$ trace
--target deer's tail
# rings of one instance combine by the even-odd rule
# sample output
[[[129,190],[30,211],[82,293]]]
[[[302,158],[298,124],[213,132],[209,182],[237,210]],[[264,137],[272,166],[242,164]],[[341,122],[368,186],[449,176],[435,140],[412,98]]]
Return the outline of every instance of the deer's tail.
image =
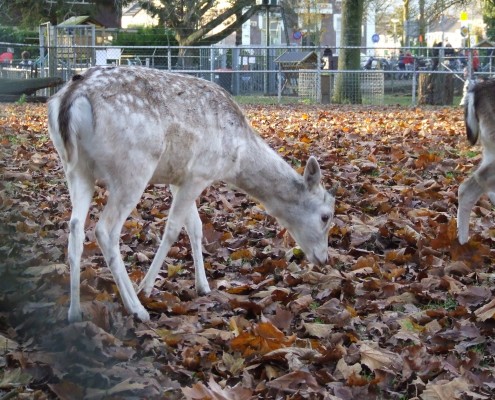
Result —
[[[61,158],[63,163],[66,168],[77,164],[78,152],[77,148],[78,144],[77,137],[84,133],[93,130],[93,112],[91,104],[89,100],[85,95],[83,90],[78,90],[80,83],[84,80],[84,76],[80,75],[75,75],[69,83],[54,96],[50,100],[48,104],[48,130],[55,147]]]
[[[473,89],[473,85],[468,86],[467,98],[465,104],[465,118],[466,132],[468,140],[472,145],[476,144],[478,140],[479,134],[479,121],[478,117],[476,113],[475,98],[475,92]]]

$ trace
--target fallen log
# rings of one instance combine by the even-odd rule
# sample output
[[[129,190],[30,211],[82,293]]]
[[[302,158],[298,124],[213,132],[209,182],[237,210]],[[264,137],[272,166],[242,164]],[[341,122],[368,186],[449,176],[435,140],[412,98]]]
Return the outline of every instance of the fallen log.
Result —
[[[48,99],[48,96],[36,96],[14,95],[7,95],[0,93],[0,102],[16,102],[21,101],[29,103],[46,103]]]
[[[34,94],[38,90],[46,88],[53,87],[57,86],[63,83],[62,79],[58,77],[48,77],[44,78],[16,79],[0,78],[0,95],[15,95],[19,96],[24,94],[28,96]]]

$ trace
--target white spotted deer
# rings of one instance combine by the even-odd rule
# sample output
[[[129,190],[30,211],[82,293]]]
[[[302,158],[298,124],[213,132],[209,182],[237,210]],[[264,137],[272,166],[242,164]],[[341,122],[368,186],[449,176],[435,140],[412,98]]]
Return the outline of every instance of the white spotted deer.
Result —
[[[483,150],[482,160],[476,171],[460,185],[458,192],[458,210],[457,215],[458,237],[460,243],[463,244],[467,242],[469,238],[469,222],[471,210],[482,194],[487,193],[492,203],[495,204],[495,79],[489,80],[477,83],[471,83],[468,88],[465,103],[465,122],[467,135],[469,142],[473,145],[479,141]]]
[[[149,314],[139,300],[127,273],[120,253],[119,242],[122,225],[138,202],[148,183],[170,184],[173,199],[162,239],[151,266],[138,288],[149,296],[168,251],[184,226],[190,239],[195,270],[196,293],[202,295],[210,292],[203,264],[202,247],[202,224],[194,201],[205,188],[216,180],[231,184],[260,201],[271,215],[290,232],[312,263],[325,264],[328,257],[328,232],[333,219],[335,201],[334,194],[323,189],[319,164],[314,157],[310,157],[302,177],[293,169],[254,132],[240,109],[228,94],[217,85],[201,79],[140,67],[96,67],[73,77],[48,103],[50,136],[61,159],[68,184],[72,206],[68,252],[71,296],[68,317],[71,322],[81,320],[80,292],[80,262],[85,234],[84,224],[92,199],[96,179],[106,184],[109,197],[96,227],[96,236],[104,257],[116,282],[126,310],[143,321],[149,320]]]

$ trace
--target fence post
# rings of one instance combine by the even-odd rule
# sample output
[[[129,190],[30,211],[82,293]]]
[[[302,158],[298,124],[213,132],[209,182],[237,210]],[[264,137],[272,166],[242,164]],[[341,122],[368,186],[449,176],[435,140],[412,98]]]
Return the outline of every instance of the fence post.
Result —
[[[57,64],[58,54],[57,54],[59,50],[57,40],[57,31],[53,25],[49,24],[48,27],[48,38],[49,36],[48,45],[48,76],[53,77],[58,76],[57,69]]]
[[[412,85],[412,105],[415,106],[416,106],[416,100],[417,82],[417,78],[416,59],[413,64],[413,68]]]
[[[277,76],[278,74],[277,84],[278,82],[277,92],[277,96],[278,102],[280,105],[282,98],[282,76],[281,67],[279,63],[278,71]]]
[[[467,75],[466,79],[472,79],[474,78],[473,69],[473,53],[471,49],[470,51],[466,52],[468,53],[467,66]]]
[[[239,74],[240,68],[239,62],[240,58],[239,55],[240,55],[240,51],[238,47],[234,47],[233,49],[232,47],[232,60],[233,80],[234,78],[233,85],[233,94],[238,96],[239,92],[239,88],[240,72]]]
[[[39,61],[40,77],[43,77],[42,78],[46,76],[45,65],[45,47],[46,49],[45,37],[44,33],[40,25],[39,32],[39,40],[40,42],[39,46],[40,50],[39,49],[40,54]]]
[[[317,51],[317,66],[316,87],[316,101],[319,105],[320,104],[322,99],[321,84],[321,52],[319,48]]]
[[[213,46],[212,44],[209,48],[210,54],[210,81],[213,82],[215,81],[214,71],[215,67],[214,62],[214,55]]]

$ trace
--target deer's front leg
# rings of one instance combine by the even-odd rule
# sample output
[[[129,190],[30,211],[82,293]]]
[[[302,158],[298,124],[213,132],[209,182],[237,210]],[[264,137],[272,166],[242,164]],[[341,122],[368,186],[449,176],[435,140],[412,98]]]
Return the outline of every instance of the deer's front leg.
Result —
[[[179,187],[171,187],[174,196],[162,240],[148,272],[141,283],[138,290],[149,296],[153,287],[160,270],[171,246],[177,239],[182,227],[186,226],[191,243],[196,272],[195,282],[196,282],[198,293],[204,294],[210,291],[206,278],[201,250],[202,226],[195,204],[195,200],[207,185],[204,181],[191,181]]]
[[[483,193],[484,191],[477,181],[475,175],[473,175],[463,182],[460,186],[458,192],[458,208],[457,217],[458,239],[461,244],[465,244],[469,238],[469,224],[470,214],[473,207]]]
[[[190,240],[191,246],[195,269],[195,284],[196,292],[200,295],[204,295],[209,293],[210,289],[205,271],[202,250],[202,241],[203,235],[202,224],[195,202],[193,202],[188,213],[186,214],[185,227]],[[178,187],[171,185],[170,188],[174,197],[175,197],[178,190]]]

